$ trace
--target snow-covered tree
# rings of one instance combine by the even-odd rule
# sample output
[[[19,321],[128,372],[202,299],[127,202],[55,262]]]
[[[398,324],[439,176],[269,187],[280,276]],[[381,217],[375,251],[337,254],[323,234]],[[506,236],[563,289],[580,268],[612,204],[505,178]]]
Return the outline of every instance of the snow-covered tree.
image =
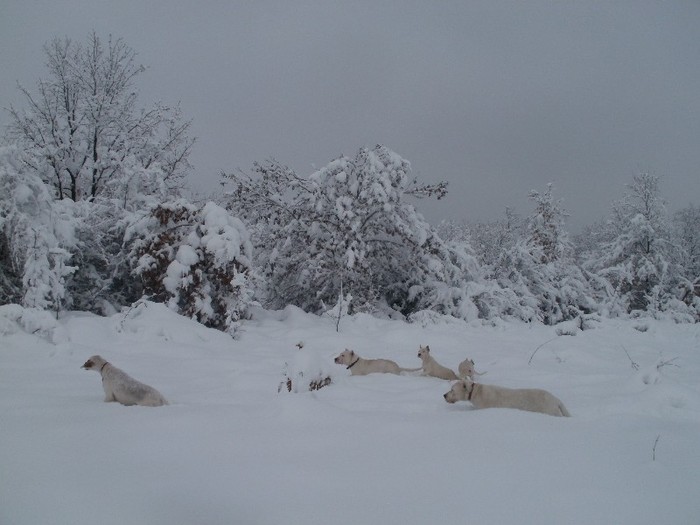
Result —
[[[697,319],[700,320],[700,207],[692,204],[676,212],[673,218],[674,236],[679,248],[680,264],[683,274],[683,279],[680,284],[679,299],[689,306],[695,309]]]
[[[462,283],[469,279],[469,260],[446,244],[405,199],[409,196],[445,195],[445,185],[417,186],[415,179],[410,179],[410,164],[388,148],[378,145],[371,149],[362,147],[353,158],[342,156],[308,177],[299,176],[293,170],[274,161],[255,165],[253,177],[242,174],[227,175],[225,179],[235,185],[228,197],[227,206],[247,222],[255,242],[257,266],[266,279],[265,299],[267,304],[279,308],[291,303],[308,311],[320,312],[337,304],[341,289],[353,296],[353,309],[374,308],[383,303],[404,313],[430,308],[464,316],[474,307],[468,305],[462,293]]]
[[[506,208],[505,217],[501,220],[485,223],[468,224],[445,221],[438,226],[437,233],[454,249],[462,249],[476,260],[472,272],[475,278],[467,283],[465,292],[478,311],[478,317],[485,320],[513,318],[528,321],[535,319],[537,311],[535,299],[529,298],[525,299],[527,292],[516,293],[514,283],[505,278],[511,273],[511,260],[504,255],[511,255],[518,240],[525,233],[523,222],[510,208]]]
[[[26,88],[20,87],[28,105],[23,109],[10,108],[11,120],[8,136],[24,153],[23,160],[35,173],[52,186],[58,199],[68,198],[74,201],[99,197],[127,198],[128,194],[143,188],[134,189],[141,171],[157,167],[163,184],[169,188],[178,188],[189,165],[188,158],[193,142],[187,135],[190,123],[182,120],[179,109],[157,104],[149,110],[138,108],[134,80],[146,69],[136,63],[136,53],[120,39],[109,39],[106,45],[93,31],[84,45],[65,39],[55,39],[44,46],[49,76],[38,82],[37,93],[33,94]]]
[[[170,308],[207,326],[234,333],[239,321],[247,316],[251,298],[249,281],[251,268],[252,248],[247,231],[241,222],[212,201],[200,208],[182,199],[157,205],[139,217],[127,228],[126,239],[130,246],[130,261],[134,268],[133,273],[141,279],[144,294],[154,301],[167,303]]]
[[[659,194],[659,176],[648,173],[642,173],[635,176],[622,200],[614,202],[610,225],[613,237],[611,241],[603,243],[597,255],[597,259],[589,263],[591,268],[607,279],[614,288],[623,308],[626,312],[664,309],[666,301],[673,296],[672,290],[677,284],[678,271],[673,264],[673,256],[674,246],[664,203]]]
[[[533,252],[536,251],[542,263],[550,263],[571,256],[572,246],[568,239],[568,234],[564,228],[567,214],[561,206],[561,200],[555,200],[553,196],[553,184],[549,183],[546,192],[542,193],[532,190],[529,197],[536,205],[535,209],[528,222],[529,242]]]
[[[129,275],[128,262],[122,246],[124,233],[134,213],[152,207],[154,203],[178,195],[186,171],[191,167],[188,158],[194,141],[188,137],[190,123],[183,120],[178,107],[169,108],[159,103],[148,109],[139,109],[134,83],[145,67],[136,64],[136,53],[120,39],[111,38],[105,43],[93,32],[84,44],[58,38],[44,45],[48,75],[39,81],[35,94],[20,86],[26,101],[26,108],[10,108],[11,121],[5,138],[19,151],[20,172],[44,182],[51,199],[64,204],[40,203],[50,215],[60,209],[71,226],[72,236],[70,245],[60,245],[74,270],[61,280],[66,306],[103,313],[137,298],[138,287]],[[32,243],[4,236],[0,246],[29,245],[33,251],[30,259],[20,250],[23,262],[36,261],[19,273],[3,272],[4,288],[17,296],[17,282],[38,283],[42,272],[35,262],[50,257],[60,266],[58,252],[50,241],[43,242],[44,231],[35,227],[37,233]],[[11,253],[3,248],[2,258],[7,259]]]
[[[106,315],[119,310],[120,306],[132,303],[141,297],[141,293],[137,283],[131,276],[123,244],[125,229],[135,213],[123,208],[120,201],[108,199],[99,198],[91,202],[81,201],[72,205],[75,242],[71,262],[77,270],[67,278],[66,286],[70,292],[71,308]]]
[[[547,324],[553,324],[570,319],[595,310],[596,306],[588,279],[574,261],[573,248],[565,228],[566,213],[559,200],[554,200],[552,183],[543,194],[533,190],[529,197],[535,204],[535,209],[527,221],[527,234],[502,251],[499,259],[494,266],[494,275],[503,289],[513,292],[518,298],[518,311],[521,318],[530,315]]]
[[[0,148],[0,232],[3,266],[0,270],[3,302],[21,302],[25,307],[60,310],[68,299],[65,285],[66,279],[76,268],[67,264],[71,256],[68,250],[75,245],[71,202],[61,203],[54,201],[45,184],[22,165],[14,148]]]
[[[480,263],[490,269],[490,273],[496,270],[495,266],[501,258],[502,253],[513,248],[518,240],[526,234],[526,222],[509,207],[506,207],[504,217],[498,221],[476,223],[468,226],[471,244]]]
[[[10,241],[7,237],[4,231],[0,231],[0,304],[20,303],[22,285],[21,282],[21,276],[15,263],[11,250]]]

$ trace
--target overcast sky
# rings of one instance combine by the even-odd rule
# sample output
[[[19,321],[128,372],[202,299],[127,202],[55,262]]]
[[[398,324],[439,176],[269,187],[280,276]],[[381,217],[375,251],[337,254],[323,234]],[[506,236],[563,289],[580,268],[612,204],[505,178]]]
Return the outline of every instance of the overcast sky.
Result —
[[[124,38],[148,69],[138,80],[141,104],[180,102],[185,116],[193,120],[193,134],[198,140],[191,159],[197,172],[191,184],[204,190],[215,190],[220,170],[250,169],[252,163],[273,157],[306,175],[342,154],[353,155],[359,147],[382,143],[411,162],[414,174],[426,182],[449,180],[450,195],[442,201],[417,205],[431,223],[446,218],[471,221],[499,219],[508,205],[524,215],[533,209],[526,195],[533,189],[544,192],[549,181],[571,216],[567,224],[572,232],[607,215],[612,201],[621,197],[633,175],[646,170],[662,176],[662,194],[672,210],[700,202],[700,1],[435,1],[205,1],[64,1],[0,0],[0,107],[23,106],[16,82],[34,91],[37,79],[46,76],[42,45],[57,35],[84,42],[90,32]],[[2,112],[0,126],[8,124],[8,114]]]

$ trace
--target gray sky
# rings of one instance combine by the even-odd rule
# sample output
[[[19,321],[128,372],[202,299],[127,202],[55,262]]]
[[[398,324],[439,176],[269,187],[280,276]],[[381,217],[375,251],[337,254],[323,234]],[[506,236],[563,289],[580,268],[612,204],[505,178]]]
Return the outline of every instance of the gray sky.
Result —
[[[1,0],[0,5],[0,107],[23,106],[16,82],[33,90],[37,80],[46,75],[42,45],[57,35],[84,42],[90,31],[123,38],[149,69],[138,81],[141,104],[181,102],[185,116],[193,119],[193,135],[199,139],[191,159],[196,169],[195,187],[214,191],[220,170],[249,169],[254,161],[273,157],[306,175],[342,154],[353,155],[359,147],[383,143],[411,162],[415,175],[425,182],[450,181],[450,194],[443,201],[417,204],[428,219],[496,220],[508,205],[524,215],[530,213],[529,190],[544,191],[549,181],[571,215],[568,225],[572,232],[607,215],[612,201],[621,197],[634,174],[647,170],[662,176],[662,193],[672,211],[691,203],[700,204],[700,2],[696,1],[399,1],[165,1],[153,0],[123,1]],[[7,125],[8,115],[2,112],[0,125]]]

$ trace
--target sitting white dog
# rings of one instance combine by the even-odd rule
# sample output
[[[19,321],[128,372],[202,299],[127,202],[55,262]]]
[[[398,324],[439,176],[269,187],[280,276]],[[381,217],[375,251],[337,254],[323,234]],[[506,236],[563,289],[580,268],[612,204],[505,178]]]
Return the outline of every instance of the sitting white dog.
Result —
[[[105,402],[118,402],[126,406],[137,405],[156,407],[168,404],[167,400],[155,389],[134,379],[118,368],[114,366],[98,355],[89,358],[81,368],[98,371],[101,374],[103,387],[105,394]]]
[[[544,390],[538,389],[512,389],[491,385],[479,384],[467,379],[463,379],[454,384],[450,391],[444,394],[445,400],[449,403],[454,403],[458,401],[470,401],[475,408],[510,408],[534,412],[538,412],[555,416],[571,416],[561,401],[552,394]]]
[[[430,354],[430,349],[428,345],[419,347],[418,357],[423,361],[422,370],[425,375],[431,376],[447,380],[456,380],[460,378],[454,373],[454,371],[438,363]]]
[[[475,362],[471,359],[467,358],[458,365],[458,374],[459,378],[466,378],[473,379],[475,375],[479,376],[484,374],[486,372],[477,372],[475,369]]]
[[[350,370],[352,375],[366,375],[372,373],[383,373],[400,374],[403,372],[415,372],[421,370],[420,368],[412,369],[406,369],[399,366],[396,362],[386,359],[363,359],[352,350],[346,349],[334,359],[334,363],[345,365]]]

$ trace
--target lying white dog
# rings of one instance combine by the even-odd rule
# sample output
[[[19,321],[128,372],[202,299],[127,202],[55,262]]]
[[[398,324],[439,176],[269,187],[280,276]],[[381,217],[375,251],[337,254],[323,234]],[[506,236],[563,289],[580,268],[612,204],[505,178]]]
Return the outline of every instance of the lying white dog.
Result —
[[[456,380],[460,378],[454,373],[454,371],[438,363],[430,354],[430,350],[429,346],[419,346],[418,356],[423,362],[422,368],[423,374],[447,380]]]
[[[350,370],[352,375],[366,375],[372,373],[386,373],[399,374],[403,372],[415,372],[421,370],[420,368],[412,369],[407,369],[400,367],[396,362],[386,359],[364,359],[359,356],[352,350],[346,349],[334,359],[334,363],[345,365]]]
[[[157,390],[134,379],[118,368],[114,366],[98,355],[89,358],[81,368],[98,371],[101,374],[103,387],[105,394],[105,402],[118,402],[126,406],[137,405],[156,407],[169,404],[166,400]]]
[[[570,416],[568,411],[560,400],[547,391],[539,389],[512,389],[491,385],[478,384],[468,379],[463,379],[454,384],[451,389],[443,396],[448,403],[454,403],[458,401],[470,401],[475,408],[511,408],[534,412],[538,412],[555,416]]]

